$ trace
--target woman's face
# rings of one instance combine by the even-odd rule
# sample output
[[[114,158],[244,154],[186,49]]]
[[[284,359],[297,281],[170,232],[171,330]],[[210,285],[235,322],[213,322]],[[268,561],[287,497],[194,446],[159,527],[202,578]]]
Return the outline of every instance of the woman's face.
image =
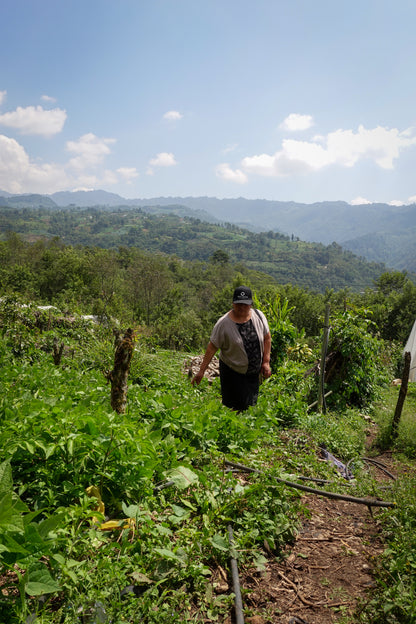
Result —
[[[233,308],[237,314],[243,314],[247,312],[250,309],[251,305],[243,303],[233,303]]]

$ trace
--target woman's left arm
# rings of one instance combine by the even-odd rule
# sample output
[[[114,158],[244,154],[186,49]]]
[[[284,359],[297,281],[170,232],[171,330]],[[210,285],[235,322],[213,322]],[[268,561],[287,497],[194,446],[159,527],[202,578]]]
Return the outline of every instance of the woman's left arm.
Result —
[[[264,378],[269,378],[271,375],[270,361],[271,343],[271,335],[269,331],[264,337],[263,358],[261,368],[261,372]]]

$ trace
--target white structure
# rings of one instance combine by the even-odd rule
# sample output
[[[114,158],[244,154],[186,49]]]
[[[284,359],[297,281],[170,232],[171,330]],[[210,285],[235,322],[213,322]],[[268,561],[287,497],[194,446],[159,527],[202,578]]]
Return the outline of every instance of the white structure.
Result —
[[[409,381],[416,382],[416,320],[413,325],[412,329],[404,349],[403,353],[410,352],[411,354],[411,361],[409,377]]]

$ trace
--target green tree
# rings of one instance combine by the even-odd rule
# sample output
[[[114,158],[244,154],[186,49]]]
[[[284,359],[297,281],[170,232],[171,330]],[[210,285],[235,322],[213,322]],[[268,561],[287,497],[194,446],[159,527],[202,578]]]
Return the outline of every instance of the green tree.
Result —
[[[211,256],[210,261],[214,263],[214,264],[218,263],[219,264],[227,264],[230,260],[229,254],[220,249],[217,249]]]
[[[157,317],[157,308],[160,304],[171,286],[171,280],[167,258],[160,256],[147,254],[136,251],[131,264],[127,270],[126,296],[130,301],[133,307],[135,316],[138,320],[142,315],[147,325],[151,325],[151,321]]]

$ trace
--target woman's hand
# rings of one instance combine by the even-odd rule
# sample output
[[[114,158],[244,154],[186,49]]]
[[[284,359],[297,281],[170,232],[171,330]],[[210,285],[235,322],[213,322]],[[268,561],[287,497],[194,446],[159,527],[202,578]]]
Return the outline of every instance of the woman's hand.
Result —
[[[198,373],[197,372],[191,381],[192,386],[193,385],[199,385],[204,375],[204,373],[200,371]]]
[[[269,364],[267,363],[263,363],[261,367],[261,373],[263,377],[264,378],[266,379],[270,377],[271,375],[271,369]]]
[[[211,341],[208,344],[208,345],[199,370],[191,381],[192,385],[199,385],[209,364],[214,356],[218,349]]]

